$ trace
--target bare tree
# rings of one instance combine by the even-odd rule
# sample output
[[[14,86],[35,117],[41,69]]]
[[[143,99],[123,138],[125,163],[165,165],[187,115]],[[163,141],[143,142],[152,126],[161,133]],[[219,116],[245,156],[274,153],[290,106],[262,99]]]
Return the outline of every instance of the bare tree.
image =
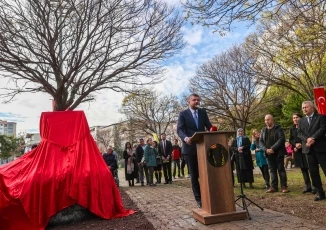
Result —
[[[164,96],[160,96],[160,94],[152,90],[146,90],[142,89],[134,94],[131,94],[126,97],[125,98],[122,105],[121,112],[125,114],[129,120],[132,120],[133,124],[133,129],[137,129],[151,135],[155,133],[159,135],[166,132],[170,124],[176,121],[180,107],[176,97],[172,95]]]
[[[236,0],[238,1],[230,0],[188,0],[184,5],[185,5],[187,13],[187,17],[192,19],[194,23],[201,24],[205,26],[211,26],[220,32],[231,30],[232,26],[235,22],[248,22],[252,24],[256,22],[260,19],[272,18],[279,13],[280,10],[286,5],[291,5],[297,8],[311,8],[323,3],[323,0],[309,1],[285,0],[286,1],[263,0],[252,1],[244,0]]]
[[[96,135],[95,137],[97,144],[102,152],[102,150],[106,151],[110,145],[112,145],[114,142],[114,135],[113,126],[107,126],[105,127],[96,127],[95,135]]]
[[[246,50],[258,56],[255,66],[256,76],[265,82],[286,88],[299,95],[303,98],[314,99],[312,88],[318,86],[324,86],[326,82],[325,56],[326,52],[325,31],[325,22],[326,10],[325,12],[326,3],[324,3],[322,8],[315,8],[305,11],[290,6],[282,11],[278,16],[268,20],[262,20],[258,28],[258,32],[248,37],[247,42]]]
[[[167,59],[183,48],[184,44],[180,30],[183,20],[179,13],[173,8],[160,1],[152,0],[14,0],[0,0],[0,69],[3,78],[8,79],[5,92],[0,95],[5,98],[5,102],[12,100],[17,94],[29,92],[44,92],[51,95],[55,102],[55,110],[73,110],[81,103],[94,100],[96,92],[105,89],[109,89],[117,91],[127,91],[127,84],[148,84],[156,82],[161,78],[161,61]]]
[[[219,125],[219,129],[233,129],[241,127],[244,128],[250,120],[250,118],[256,115],[263,98],[266,91],[266,87],[262,86],[260,81],[255,80],[252,69],[251,69],[256,57],[248,55],[242,46],[234,46],[229,50],[215,57],[210,61],[202,65],[197,69],[196,76],[191,79],[190,89],[195,92],[197,92],[202,97],[204,104],[210,115]]]

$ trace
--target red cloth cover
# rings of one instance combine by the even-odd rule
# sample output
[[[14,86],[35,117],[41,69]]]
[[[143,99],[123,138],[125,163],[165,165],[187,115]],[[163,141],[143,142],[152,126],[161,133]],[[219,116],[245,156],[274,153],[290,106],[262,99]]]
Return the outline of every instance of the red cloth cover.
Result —
[[[52,216],[61,210],[74,204],[78,204],[89,209],[93,213],[103,218],[108,219],[127,216],[135,212],[124,209],[119,192],[112,175],[105,163],[102,156],[91,135],[85,115],[82,111],[67,111],[63,112],[44,112],[41,117],[40,124],[40,132],[42,139],[37,148],[14,161],[0,167],[0,230],[35,230],[44,229]]]

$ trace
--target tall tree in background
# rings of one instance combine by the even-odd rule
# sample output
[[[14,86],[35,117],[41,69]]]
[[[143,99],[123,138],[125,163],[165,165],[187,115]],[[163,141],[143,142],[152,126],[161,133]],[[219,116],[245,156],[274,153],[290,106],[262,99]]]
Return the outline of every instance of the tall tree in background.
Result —
[[[257,114],[259,106],[262,102],[267,88],[262,86],[261,82],[256,80],[253,75],[252,68],[253,63],[255,63],[255,57],[247,54],[242,46],[236,46],[200,66],[197,71],[196,76],[191,79],[190,89],[200,95],[210,115],[215,118],[221,129],[235,129],[240,127],[244,128],[252,117],[253,117]]]
[[[103,146],[105,153],[108,148],[108,147],[114,143],[113,138],[114,140],[114,133],[113,129],[115,129],[111,126],[106,126],[108,127],[96,127],[95,135],[95,139],[97,143]]]
[[[71,0],[67,1],[59,0],[0,0],[0,69],[2,77],[8,80],[0,94],[7,102],[11,100],[17,95],[23,93],[43,92],[52,96],[55,102],[55,110],[73,110],[81,103],[94,100],[96,92],[105,89],[109,89],[117,91],[125,91],[128,84],[141,85],[157,82],[160,78],[161,68],[161,61],[170,57],[183,48],[184,44],[180,30],[183,20],[178,12],[161,1],[151,0]]]
[[[152,90],[142,89],[138,91],[125,97],[122,104],[121,112],[126,115],[128,119],[132,119],[134,128],[144,132],[151,135],[154,133],[159,135],[166,132],[168,127],[176,121],[180,107],[178,102],[177,97],[172,95],[162,96],[158,93]]]
[[[255,1],[241,0],[187,0],[184,6],[186,7],[187,17],[191,19],[194,23],[212,27],[216,30],[220,32],[230,31],[236,22],[246,22],[250,24],[253,24],[261,19],[265,19],[272,18],[276,15],[285,7],[290,5],[294,8],[299,9],[308,10],[315,7],[319,7],[324,1],[320,0],[310,1],[286,0],[281,1],[269,0],[259,0]]]
[[[322,86],[326,85],[326,62],[325,21],[326,11],[324,10],[326,3],[323,3],[323,8],[313,8],[306,12],[302,12],[302,10],[289,6],[271,19],[262,20],[258,28],[258,32],[247,39],[247,51],[258,56],[255,66],[255,76],[268,83],[287,88],[302,98],[313,100],[313,87]]]
[[[11,156],[17,156],[22,155],[24,148],[24,142],[23,138],[16,138],[12,136],[2,135],[0,135],[0,158],[7,158]]]

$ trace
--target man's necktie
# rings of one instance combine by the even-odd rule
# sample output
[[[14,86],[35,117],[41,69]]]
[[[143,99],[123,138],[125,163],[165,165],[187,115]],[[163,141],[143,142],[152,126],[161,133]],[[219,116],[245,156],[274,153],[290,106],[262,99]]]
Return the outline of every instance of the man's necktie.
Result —
[[[313,116],[309,116],[308,119],[308,124],[311,125],[312,117]]]
[[[194,116],[193,114],[195,122],[198,129],[198,119],[197,110],[195,110],[194,112]]]
[[[165,141],[163,141],[163,146],[164,156],[166,156],[166,148]]]

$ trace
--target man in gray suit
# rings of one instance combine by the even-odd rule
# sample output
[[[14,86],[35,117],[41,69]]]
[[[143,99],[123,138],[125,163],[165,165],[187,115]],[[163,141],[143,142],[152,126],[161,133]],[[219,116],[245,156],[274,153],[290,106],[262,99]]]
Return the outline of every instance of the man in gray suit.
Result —
[[[189,96],[187,101],[189,106],[186,110],[180,112],[178,119],[177,130],[178,135],[183,142],[182,149],[182,153],[188,164],[189,171],[191,178],[192,189],[195,197],[196,202],[198,207],[201,208],[201,198],[199,180],[199,175],[196,144],[191,142],[191,138],[195,132],[205,131],[210,129],[212,125],[209,120],[206,110],[199,108],[200,102],[200,98],[198,94],[193,93]]]
[[[298,148],[302,147],[302,152],[307,155],[308,164],[313,186],[315,187],[317,194],[314,200],[317,201],[325,199],[325,193],[323,188],[319,171],[319,163],[321,167],[325,175],[326,175],[326,118],[324,115],[318,114],[314,111],[314,107],[312,101],[304,101],[302,104],[302,110],[305,116],[299,120],[298,129],[298,136],[302,142],[296,144],[297,149]]]

